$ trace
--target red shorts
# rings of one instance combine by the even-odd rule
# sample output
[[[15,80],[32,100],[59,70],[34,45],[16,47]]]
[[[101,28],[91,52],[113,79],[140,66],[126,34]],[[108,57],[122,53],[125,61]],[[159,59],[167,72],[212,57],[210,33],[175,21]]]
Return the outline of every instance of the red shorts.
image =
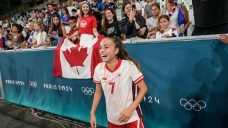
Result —
[[[144,125],[142,119],[138,119],[140,120],[137,120],[133,122],[126,124],[122,125],[118,125],[108,122],[108,128],[144,128]]]

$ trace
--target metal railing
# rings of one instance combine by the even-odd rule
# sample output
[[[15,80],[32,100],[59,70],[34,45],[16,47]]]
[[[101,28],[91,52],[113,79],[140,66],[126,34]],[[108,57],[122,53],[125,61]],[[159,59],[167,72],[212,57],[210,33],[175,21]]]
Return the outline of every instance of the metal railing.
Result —
[[[189,41],[206,40],[219,39],[219,35],[221,34],[217,34],[215,35],[211,35],[195,36],[178,37],[170,38],[154,39],[139,39],[133,38],[126,41],[123,41],[124,44],[138,44],[155,43],[164,43],[168,42],[172,43],[184,41],[187,42],[185,41]],[[36,48],[30,49],[32,48],[27,49],[11,50],[6,50],[0,49],[0,53],[3,52],[18,52],[35,51],[48,50],[52,50],[56,48],[56,46],[48,46],[44,47]]]

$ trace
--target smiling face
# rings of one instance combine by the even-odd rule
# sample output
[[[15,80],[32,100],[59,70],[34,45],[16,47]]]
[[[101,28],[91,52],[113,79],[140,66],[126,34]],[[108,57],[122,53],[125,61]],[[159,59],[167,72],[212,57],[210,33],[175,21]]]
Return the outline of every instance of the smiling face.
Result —
[[[87,3],[83,3],[85,4],[82,4],[82,12],[85,14],[83,15],[88,15],[89,13],[89,5]]]
[[[132,5],[130,4],[126,4],[124,8],[124,13],[127,15],[131,13],[132,11]]]
[[[119,51],[118,47],[117,49],[115,45],[115,44],[112,40],[108,38],[105,38],[101,41],[100,48],[99,52],[103,62],[111,63],[116,60],[117,60],[117,55]]]
[[[108,21],[112,20],[114,15],[113,14],[111,11],[112,10],[106,10],[105,12],[105,16]]]
[[[168,28],[169,24],[170,24],[169,20],[168,20],[165,18],[161,18],[159,21],[160,29],[162,30],[166,30],[164,29]]]

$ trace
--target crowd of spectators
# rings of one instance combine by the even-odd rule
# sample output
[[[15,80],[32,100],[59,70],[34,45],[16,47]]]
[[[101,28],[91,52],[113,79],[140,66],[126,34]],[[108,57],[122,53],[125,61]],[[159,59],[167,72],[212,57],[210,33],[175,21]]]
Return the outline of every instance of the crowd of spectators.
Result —
[[[118,22],[117,18],[116,9],[120,7],[117,0],[104,0],[106,1],[92,0],[87,1],[85,0],[62,0],[58,3],[49,3],[43,6],[30,11],[24,12],[7,19],[0,20],[0,47],[8,50],[12,49],[31,48],[35,48],[49,46],[57,46],[63,37],[66,37],[76,44],[78,43],[82,44],[87,43],[88,39],[92,39],[101,34],[107,36],[113,36],[120,37],[122,40],[139,39],[168,38],[173,37],[182,37],[187,35],[187,30],[190,24],[187,8],[183,3],[177,3],[173,0],[166,0],[165,6],[162,10],[160,4],[155,0],[146,0],[142,1],[130,0],[124,0],[122,7],[122,18]]]

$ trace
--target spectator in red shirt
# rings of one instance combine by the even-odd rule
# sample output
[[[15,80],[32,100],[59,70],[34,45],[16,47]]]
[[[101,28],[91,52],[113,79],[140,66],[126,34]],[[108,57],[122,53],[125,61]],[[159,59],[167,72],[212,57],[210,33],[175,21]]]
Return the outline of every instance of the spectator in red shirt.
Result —
[[[92,43],[90,42],[96,38],[99,34],[97,30],[97,21],[95,17],[93,16],[89,7],[89,3],[87,1],[83,1],[85,2],[82,2],[81,7],[81,16],[78,21],[78,25],[80,37],[80,44],[83,45],[90,45],[87,43]]]

